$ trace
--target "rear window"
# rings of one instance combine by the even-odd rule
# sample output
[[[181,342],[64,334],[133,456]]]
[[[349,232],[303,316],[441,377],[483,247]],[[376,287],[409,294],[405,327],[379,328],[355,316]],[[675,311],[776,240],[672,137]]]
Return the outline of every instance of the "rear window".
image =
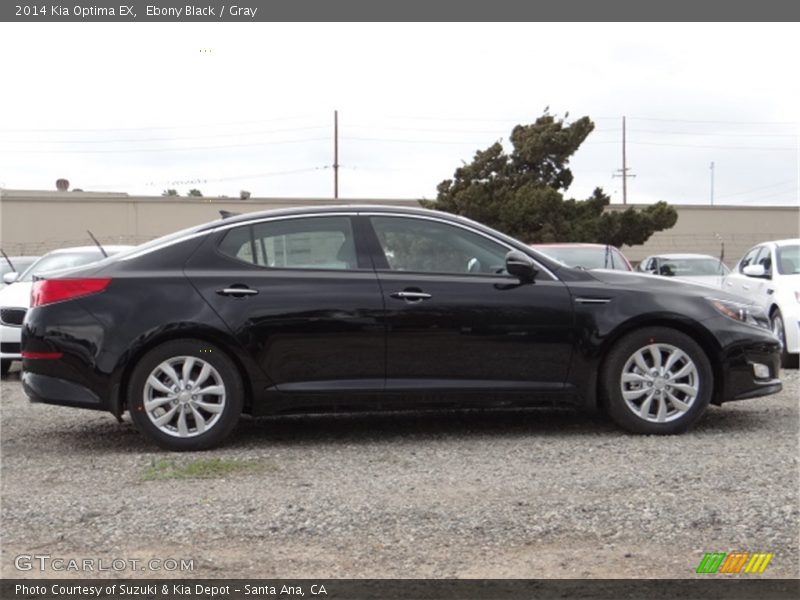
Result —
[[[93,252],[86,251],[80,252],[68,252],[46,255],[42,257],[27,269],[18,280],[31,282],[34,274],[38,275],[46,272],[64,269],[86,265],[104,258],[100,251],[98,250]]]
[[[219,250],[223,253],[244,262],[271,268],[348,270],[358,268],[356,251],[350,219],[346,217],[327,217],[301,218],[271,221],[238,227],[230,230],[220,243]]]

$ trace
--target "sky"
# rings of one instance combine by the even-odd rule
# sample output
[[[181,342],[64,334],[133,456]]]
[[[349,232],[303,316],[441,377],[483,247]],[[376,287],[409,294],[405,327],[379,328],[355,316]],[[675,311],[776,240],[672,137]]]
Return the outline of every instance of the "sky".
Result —
[[[436,198],[436,186],[478,150],[507,139],[515,124],[531,123],[546,110],[570,120],[589,115],[597,127],[570,162],[575,179],[565,196],[582,199],[600,186],[621,204],[622,116],[627,120],[628,203],[709,204],[712,184],[715,204],[780,205],[800,203],[800,24],[509,23],[505,24],[314,23],[1,23],[0,32],[0,188],[54,190],[56,178],[67,178],[72,188],[157,195],[172,187],[182,194],[195,187],[205,195],[237,196],[246,189],[255,197],[333,197],[333,113],[339,113],[339,198]]]

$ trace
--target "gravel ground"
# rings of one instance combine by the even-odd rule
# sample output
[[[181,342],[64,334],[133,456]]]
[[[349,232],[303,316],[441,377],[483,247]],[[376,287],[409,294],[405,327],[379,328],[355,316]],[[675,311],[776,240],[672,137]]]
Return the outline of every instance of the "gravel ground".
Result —
[[[800,487],[798,452],[800,378],[794,370],[784,372],[785,391],[780,395],[714,407],[691,433],[671,438],[626,435],[600,417],[558,411],[452,412],[243,419],[228,446],[212,452],[175,455],[149,445],[128,421],[120,425],[106,413],[28,404],[15,373],[2,383],[2,553],[2,577],[80,576],[72,571],[17,571],[14,557],[23,554],[101,560],[193,559],[193,571],[107,571],[89,576],[478,578],[691,577],[705,552],[759,551],[776,554],[763,576],[799,577]]]

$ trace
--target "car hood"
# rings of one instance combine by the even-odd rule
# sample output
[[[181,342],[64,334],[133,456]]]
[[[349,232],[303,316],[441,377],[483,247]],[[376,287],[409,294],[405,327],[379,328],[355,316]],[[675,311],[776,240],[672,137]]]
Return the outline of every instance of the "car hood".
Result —
[[[691,281],[687,279],[674,279],[661,276],[632,272],[604,270],[586,271],[591,277],[604,284],[613,286],[620,289],[633,290],[646,290],[652,292],[657,292],[706,298],[711,297],[747,304],[752,304],[751,300],[725,291],[717,287],[698,282]]]
[[[30,306],[32,282],[15,282],[0,290],[0,306],[7,307],[18,307],[27,308]]]

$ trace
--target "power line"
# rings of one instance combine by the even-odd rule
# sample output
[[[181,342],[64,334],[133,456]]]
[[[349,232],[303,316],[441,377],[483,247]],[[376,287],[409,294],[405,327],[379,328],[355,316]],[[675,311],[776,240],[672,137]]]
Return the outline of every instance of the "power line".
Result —
[[[772,184],[755,188],[745,191],[735,192],[737,193],[725,194],[716,198],[727,198],[735,196],[744,195],[760,191],[765,189],[769,189],[782,186],[789,184],[794,184],[796,183],[794,179],[786,180]]]
[[[0,131],[5,132],[88,132],[129,131],[164,130],[187,129],[203,127],[223,127],[235,125],[250,125],[259,123],[263,123],[296,120],[312,117],[315,115],[302,115],[291,117],[281,117],[263,120],[230,122],[208,123],[203,123],[188,125],[164,126],[148,126],[117,128],[106,127],[98,128],[68,128],[64,129],[54,128],[37,128],[30,129],[20,128],[2,128]]]
[[[204,139],[258,135],[274,133],[280,133],[324,129],[328,127],[320,126],[310,126],[308,127],[287,128],[246,132],[240,132],[177,137],[141,138],[114,139],[98,140],[0,140],[0,143],[4,143],[8,144],[15,143],[29,144],[38,143],[67,144],[95,144],[140,142],[163,141],[177,141],[199,139]]]
[[[632,120],[664,122],[702,123],[738,125],[796,125],[798,122],[787,121],[749,121],[715,120],[695,120],[685,119],[663,118],[639,117],[628,117]]]
[[[197,151],[253,147],[260,147],[276,145],[325,141],[330,141],[332,137],[323,137],[319,138],[313,138],[240,144],[195,147],[173,148],[156,148],[122,149],[80,150],[0,150],[0,153],[31,154],[91,154],[114,153],[144,153],[167,152]]]

